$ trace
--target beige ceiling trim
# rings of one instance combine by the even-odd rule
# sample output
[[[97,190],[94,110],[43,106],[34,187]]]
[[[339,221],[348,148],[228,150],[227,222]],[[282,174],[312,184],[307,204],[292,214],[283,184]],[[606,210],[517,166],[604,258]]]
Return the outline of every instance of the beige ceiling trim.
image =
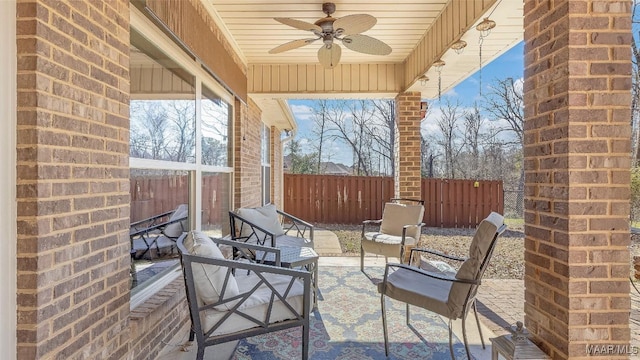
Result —
[[[248,63],[247,59],[242,50],[238,44],[236,40],[232,35],[229,29],[225,23],[222,19],[219,14],[210,1],[205,0],[201,2],[206,11],[207,11],[219,30],[229,43],[240,59],[244,64]]]
[[[497,0],[453,0],[448,3],[439,16],[407,58],[405,62],[405,77],[408,81],[403,84],[403,90],[415,83],[418,78],[426,73],[434,62],[443,56],[453,43],[469,30],[473,24],[495,4]]]
[[[251,98],[258,106],[261,110],[261,118],[262,122],[269,126],[273,126],[277,128],[281,131],[288,130],[296,131],[297,127],[297,124],[286,99],[274,97],[267,95],[252,95]]]
[[[291,94],[297,97],[313,94],[343,93],[374,94],[386,93],[393,94],[400,92],[404,84],[402,64],[340,64],[333,69],[327,70],[319,64],[257,64],[248,66],[248,93],[253,94]]]

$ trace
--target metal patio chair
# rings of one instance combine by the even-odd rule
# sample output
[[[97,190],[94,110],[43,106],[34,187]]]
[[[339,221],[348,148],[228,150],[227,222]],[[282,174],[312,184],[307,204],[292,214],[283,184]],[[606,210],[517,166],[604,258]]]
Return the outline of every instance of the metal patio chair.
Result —
[[[473,308],[483,348],[485,348],[475,303],[477,291],[484,273],[490,260],[498,238],[506,229],[503,216],[497,213],[493,212],[479,224],[470,246],[468,258],[460,258],[425,249],[411,249],[413,259],[413,251],[426,253],[457,262],[461,264],[457,272],[453,266],[450,271],[426,271],[416,266],[390,263],[386,265],[383,281],[378,284],[378,290],[381,295],[382,316],[385,345],[385,352],[388,357],[389,351],[387,325],[385,306],[385,296],[406,303],[406,323],[410,325],[409,305],[413,305],[436,313],[449,319],[449,344],[452,358],[454,358],[451,322],[457,319],[462,319],[463,340],[468,359],[471,359],[466,334],[466,318],[469,310]]]
[[[373,253],[384,256],[388,262],[388,257],[397,257],[401,263],[404,261],[405,246],[416,246],[419,241],[422,227],[424,224],[422,221],[424,213],[424,201],[412,199],[391,199],[391,202],[385,204],[382,219],[376,220],[365,220],[362,224],[360,261],[361,271],[364,269],[364,253]],[[379,225],[378,231],[373,231],[367,232],[367,226]]]
[[[289,328],[301,326],[302,360],[308,359],[309,345],[310,302],[312,289],[310,272],[224,258],[217,244],[233,245],[234,241],[212,238],[199,231],[192,231],[182,235],[177,241],[178,250],[180,255],[192,326],[190,336],[191,341],[195,336],[197,343],[197,359],[203,359],[206,347],[244,338]],[[243,245],[256,251],[273,252],[278,266],[280,254],[278,249],[249,244]]]

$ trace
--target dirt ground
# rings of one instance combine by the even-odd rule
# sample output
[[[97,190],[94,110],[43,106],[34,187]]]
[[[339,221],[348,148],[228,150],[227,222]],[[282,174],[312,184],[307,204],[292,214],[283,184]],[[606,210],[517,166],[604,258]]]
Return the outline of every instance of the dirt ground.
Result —
[[[492,258],[485,274],[485,278],[502,279],[522,279],[524,275],[524,229],[522,225],[510,225],[506,232],[500,237]],[[418,246],[437,250],[444,253],[459,256],[466,257],[468,249],[474,233],[475,229],[447,229],[427,227],[423,228],[421,240]],[[331,230],[338,236],[344,255],[359,255],[359,248],[362,226],[357,225],[318,224],[317,227]],[[633,236],[630,247],[631,255],[640,255],[640,236]],[[631,258],[630,260],[630,274],[632,270]],[[368,229],[366,231],[375,231],[375,228]]]

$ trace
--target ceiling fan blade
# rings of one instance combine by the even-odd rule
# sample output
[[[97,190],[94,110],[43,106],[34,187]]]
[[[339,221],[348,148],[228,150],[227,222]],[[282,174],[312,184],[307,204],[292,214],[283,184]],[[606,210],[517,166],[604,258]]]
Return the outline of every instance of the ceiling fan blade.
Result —
[[[376,55],[388,55],[392,52],[392,48],[385,43],[379,40],[369,36],[360,34],[356,34],[352,35],[346,36],[342,39],[344,45],[351,50],[367,54]]]
[[[333,43],[329,49],[325,44],[319,49],[318,54],[318,59],[321,64],[327,69],[331,69],[335,67],[339,63],[341,55],[341,48],[337,43]]]
[[[282,18],[278,17],[273,19],[286,25],[302,30],[307,31],[318,32],[322,33],[322,28],[319,26],[314,24],[299,20],[288,18]]]
[[[333,24],[333,28],[337,31],[343,28],[342,33],[344,35],[359,34],[372,28],[376,24],[377,20],[376,18],[370,15],[366,14],[355,14],[342,17],[336,20]]]
[[[311,39],[301,39],[288,42],[270,50],[269,50],[268,54],[275,54],[294,49],[310,44],[319,39],[317,38],[313,38]]]

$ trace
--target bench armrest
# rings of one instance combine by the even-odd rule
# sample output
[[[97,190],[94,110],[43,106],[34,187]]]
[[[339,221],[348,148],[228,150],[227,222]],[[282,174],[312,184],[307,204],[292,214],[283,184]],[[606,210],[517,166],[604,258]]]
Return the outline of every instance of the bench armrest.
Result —
[[[295,236],[309,239],[313,245],[314,237],[314,225],[299,218],[280,210],[276,210],[278,214],[282,216],[282,220],[281,224],[286,234],[293,230],[295,232]]]

